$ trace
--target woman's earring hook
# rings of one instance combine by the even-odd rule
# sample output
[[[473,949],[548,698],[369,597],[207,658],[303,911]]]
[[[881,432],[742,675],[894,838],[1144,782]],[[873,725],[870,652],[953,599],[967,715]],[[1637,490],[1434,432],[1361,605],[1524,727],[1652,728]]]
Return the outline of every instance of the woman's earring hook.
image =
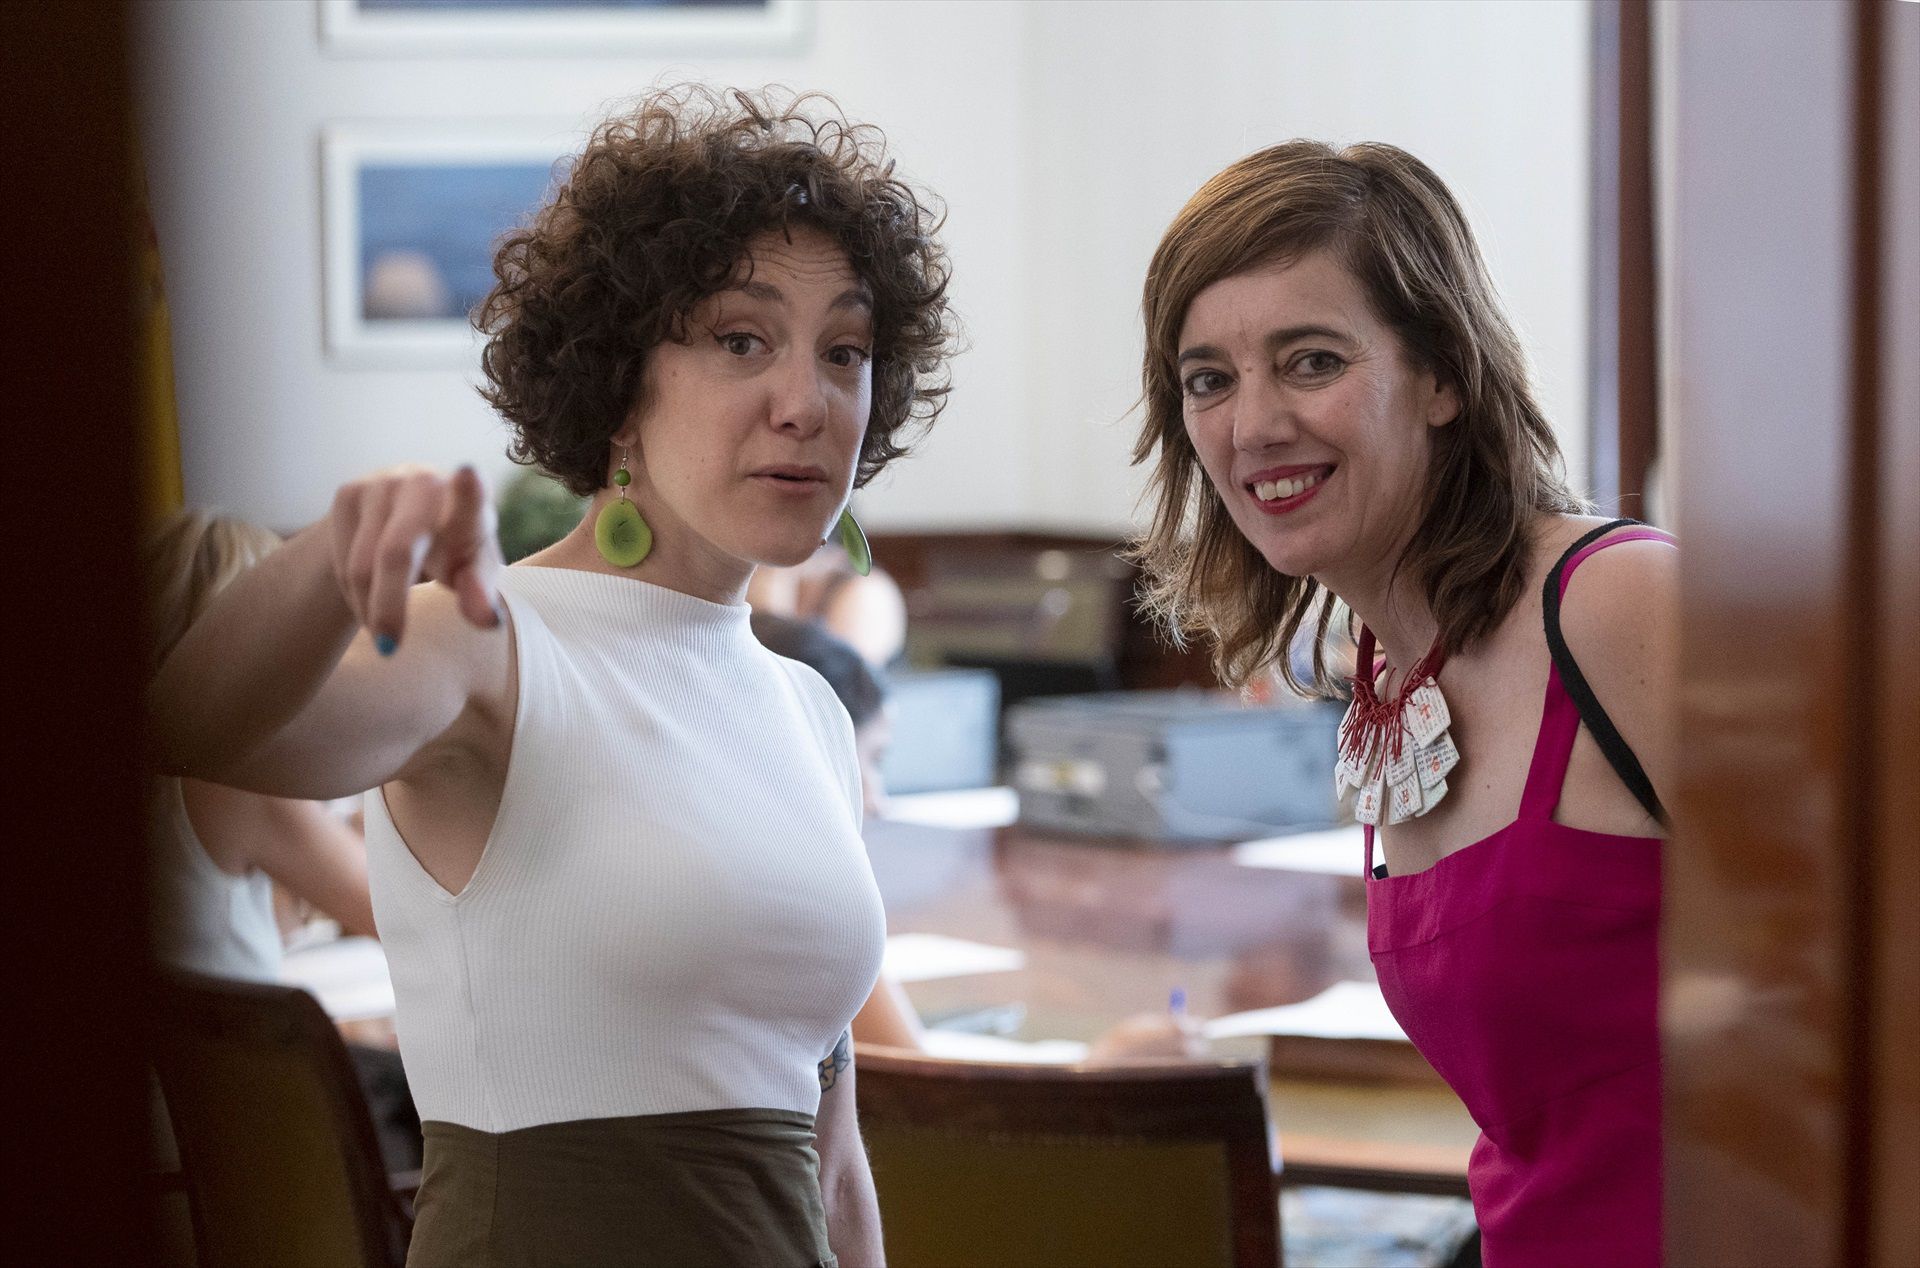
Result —
[[[653,543],[652,531],[626,493],[632,476],[627,469],[628,446],[620,445],[620,466],[611,479],[619,491],[617,499],[607,504],[595,521],[595,542],[600,554],[608,563],[621,568],[635,567],[647,558]]]

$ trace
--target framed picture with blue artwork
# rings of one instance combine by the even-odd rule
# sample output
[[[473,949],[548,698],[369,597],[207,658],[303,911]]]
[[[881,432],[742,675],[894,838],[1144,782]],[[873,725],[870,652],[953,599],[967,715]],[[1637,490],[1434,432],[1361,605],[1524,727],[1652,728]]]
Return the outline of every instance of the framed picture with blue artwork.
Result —
[[[499,239],[528,220],[565,173],[565,163],[584,141],[576,129],[477,124],[464,127],[331,127],[322,135],[325,332],[329,356],[348,363],[392,366],[477,365],[482,338],[472,327],[472,312],[493,286],[492,258]]]
[[[318,0],[322,44],[328,51],[345,55],[595,55],[618,54],[705,55],[794,53],[804,47],[812,0]]]

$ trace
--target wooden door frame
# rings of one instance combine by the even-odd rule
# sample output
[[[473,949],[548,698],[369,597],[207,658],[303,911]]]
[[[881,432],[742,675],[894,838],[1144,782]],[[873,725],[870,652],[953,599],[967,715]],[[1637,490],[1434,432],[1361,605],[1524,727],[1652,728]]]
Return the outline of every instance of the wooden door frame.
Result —
[[[1591,19],[1591,100],[1589,302],[1589,485],[1604,511],[1649,519],[1647,496],[1650,470],[1659,452],[1659,373],[1656,332],[1657,277],[1653,161],[1652,0],[1593,0]]]
[[[1920,802],[1920,533],[1920,3],[1866,4],[1858,34],[1858,61],[1866,68],[1857,87],[1855,114],[1862,122],[1861,151],[1873,164],[1856,254],[1856,323],[1873,334],[1872,354],[1861,356],[1855,410],[1872,416],[1872,448],[1862,452],[1855,480],[1876,487],[1874,505],[1861,508],[1873,548],[1863,560],[1864,582],[1874,598],[1875,658],[1868,693],[1872,718],[1870,854],[1860,877],[1867,900],[1856,942],[1874,968],[1855,1036],[1868,1071],[1858,1112],[1865,1120],[1866,1171],[1857,1200],[1855,1239],[1869,1264],[1920,1264],[1920,1049]]]
[[[9,1263],[147,1264],[153,1252],[146,1224],[150,1108],[142,1065],[147,937],[140,693],[145,661],[138,567],[140,454],[135,443],[133,120],[126,5],[120,0],[92,0],[84,5],[9,5],[0,53],[0,108],[21,187],[0,205],[0,240],[6,244],[4,327],[7,439],[0,489],[10,531],[0,563],[10,645],[0,663],[0,698],[12,742],[0,767],[7,883],[0,887],[0,961],[6,964],[5,1065],[13,1095],[6,1120],[9,1167],[1,1257]]]
[[[1920,1107],[1916,906],[1920,908],[1920,683],[1911,660],[1920,636],[1920,404],[1911,351],[1920,341],[1911,301],[1920,291],[1914,223],[1920,216],[1912,149],[1920,91],[1920,10],[1891,0],[1797,3],[1664,6],[1658,30],[1674,66],[1661,136],[1674,138],[1673,234],[1663,280],[1673,288],[1673,436],[1680,466],[1683,603],[1680,785],[1668,862],[1663,940],[1667,1258],[1678,1265],[1894,1265],[1920,1261],[1920,1228],[1913,1205]]]

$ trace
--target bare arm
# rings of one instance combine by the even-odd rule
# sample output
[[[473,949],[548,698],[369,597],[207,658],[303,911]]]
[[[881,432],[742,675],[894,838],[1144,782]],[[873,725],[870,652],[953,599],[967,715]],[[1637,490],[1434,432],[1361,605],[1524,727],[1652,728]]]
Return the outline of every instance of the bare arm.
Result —
[[[189,779],[182,781],[182,797],[195,832],[212,856],[234,871],[232,864],[259,868],[286,890],[339,922],[345,933],[375,936],[364,842],[352,829],[313,802],[275,798]]]
[[[816,1141],[821,1167],[821,1185],[826,1213],[830,1247],[842,1268],[884,1268],[884,1253],[876,1195],[864,1145],[858,1132],[852,1040],[850,1031],[844,1033],[832,1053],[820,1063],[822,1094],[816,1122]]]
[[[1677,753],[1675,726],[1676,695],[1680,687],[1678,634],[1679,614],[1678,551],[1663,542],[1635,541],[1610,547],[1584,562],[1567,591],[1561,615],[1562,631],[1570,651],[1603,708],[1641,764],[1661,801],[1670,805],[1674,790]]]
[[[883,973],[851,1024],[852,1035],[855,1043],[916,1050],[923,1048],[924,1027],[899,982]]]
[[[356,793],[391,779],[505,677],[506,640],[500,633],[495,586],[500,564],[484,487],[470,468],[448,478],[416,467],[381,473],[342,488],[329,515],[230,585],[175,648],[149,689],[148,703],[162,770],[283,797],[323,798]],[[441,584],[414,588],[421,579]]]

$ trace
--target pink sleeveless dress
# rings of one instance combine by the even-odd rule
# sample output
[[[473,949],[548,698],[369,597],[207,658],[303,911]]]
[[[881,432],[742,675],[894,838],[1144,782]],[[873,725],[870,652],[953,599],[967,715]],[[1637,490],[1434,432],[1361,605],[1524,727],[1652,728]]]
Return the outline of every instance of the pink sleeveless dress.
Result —
[[[1581,717],[1556,668],[1550,673],[1539,732],[1516,821],[1419,873],[1375,878],[1373,828],[1366,831],[1369,948],[1386,1001],[1414,1044],[1462,1099],[1481,1129],[1468,1171],[1486,1268],[1657,1268],[1661,1255],[1661,1105],[1657,1011],[1662,839],[1602,834],[1552,821]],[[1637,527],[1576,551],[1561,571],[1560,593],[1584,557],[1620,541],[1669,538]]]

